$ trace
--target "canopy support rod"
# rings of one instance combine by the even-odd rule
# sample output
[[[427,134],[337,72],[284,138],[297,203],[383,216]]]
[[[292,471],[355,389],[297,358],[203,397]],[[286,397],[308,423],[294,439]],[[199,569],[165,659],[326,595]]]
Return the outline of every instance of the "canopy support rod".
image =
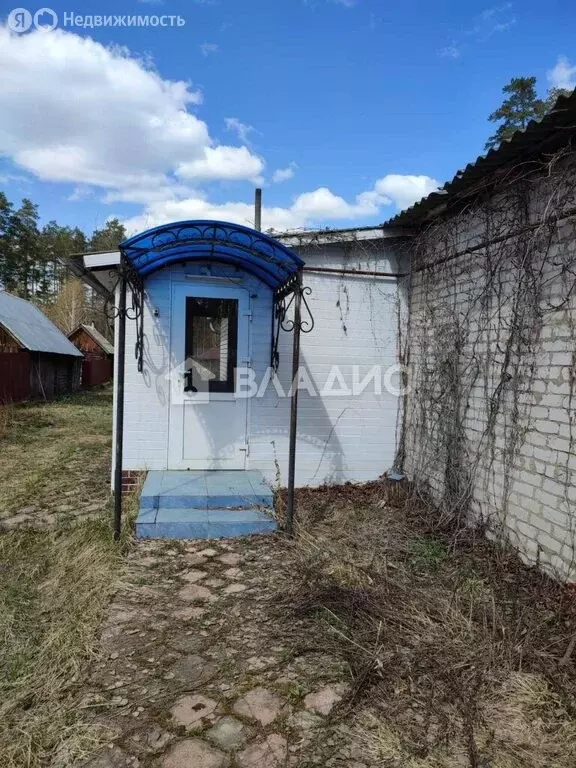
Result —
[[[118,317],[118,333],[116,399],[115,426],[115,462],[114,485],[114,539],[118,540],[121,534],[122,518],[122,482],[123,448],[124,396],[125,372],[126,326],[126,288],[127,284],[125,270],[121,268],[120,273]]]
[[[292,361],[292,378],[290,424],[289,445],[287,504],[285,527],[286,531],[289,535],[293,534],[295,514],[295,472],[297,425],[298,393],[300,354],[301,311],[302,291],[302,275],[300,270],[296,278],[297,282],[295,287],[294,308],[293,346]]]

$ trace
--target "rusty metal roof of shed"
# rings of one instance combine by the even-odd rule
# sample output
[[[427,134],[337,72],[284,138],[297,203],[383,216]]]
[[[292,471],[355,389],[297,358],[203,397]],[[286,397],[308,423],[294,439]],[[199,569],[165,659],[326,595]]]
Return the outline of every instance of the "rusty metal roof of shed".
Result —
[[[108,355],[114,355],[114,346],[109,340],[92,325],[80,324],[68,335],[69,339],[80,330],[84,330],[103,351]]]
[[[0,323],[23,348],[30,351],[82,357],[83,355],[39,308],[25,300],[0,290]]]
[[[525,129],[516,131],[511,138],[470,163],[442,187],[387,221],[384,226],[407,227],[418,226],[446,211],[449,206],[464,197],[474,193],[477,187],[493,172],[507,165],[529,160],[547,152],[551,153],[570,142],[576,135],[576,90],[567,96],[561,95],[552,110],[539,120],[531,120]]]

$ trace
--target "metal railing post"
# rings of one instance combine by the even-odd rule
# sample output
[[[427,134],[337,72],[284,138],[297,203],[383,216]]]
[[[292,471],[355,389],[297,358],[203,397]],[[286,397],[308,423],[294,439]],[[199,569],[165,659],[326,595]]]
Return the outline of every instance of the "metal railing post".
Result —
[[[117,541],[121,535],[122,517],[122,480],[123,446],[124,396],[125,370],[126,322],[126,276],[121,266],[120,289],[118,312],[118,345],[117,356],[116,407],[115,430],[115,464],[114,487],[114,537]]]
[[[287,505],[285,524],[285,531],[291,535],[294,529],[295,509],[295,471],[297,428],[298,394],[298,387],[300,356],[301,308],[302,292],[302,277],[299,271],[295,289],[294,308],[293,349],[290,424],[289,447],[288,476]]]

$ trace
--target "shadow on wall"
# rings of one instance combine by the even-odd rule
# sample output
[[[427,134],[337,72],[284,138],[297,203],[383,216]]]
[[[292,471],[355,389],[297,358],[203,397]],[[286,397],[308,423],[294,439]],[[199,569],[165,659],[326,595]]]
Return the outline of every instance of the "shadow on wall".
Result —
[[[299,412],[297,438],[297,474],[312,478],[309,483],[338,482],[344,480],[343,451],[337,432],[338,422],[347,409],[344,403],[339,414],[330,416],[321,397],[312,395],[304,388],[299,390]],[[177,396],[183,384],[181,376],[183,362],[175,350],[171,350],[170,333],[171,312],[164,312],[158,317],[154,316],[153,303],[146,295],[147,314],[144,323],[144,366],[142,375],[146,389],[154,392],[159,404],[170,409],[171,392]],[[247,402],[250,444],[257,443],[260,455],[269,445],[269,453],[266,460],[275,464],[278,485],[285,485],[287,478],[288,448],[290,416],[290,396],[279,396],[271,380],[264,396]],[[219,400],[194,406],[195,425],[201,432],[197,439],[205,445],[210,456],[222,456],[234,452],[238,443],[245,443],[247,432],[232,420],[226,423],[224,428],[214,429],[208,408],[218,408]],[[255,319],[259,326],[251,328],[252,344],[259,347],[252,349],[252,359],[269,361],[271,348],[271,290],[251,275],[246,275],[251,284],[247,289],[256,291],[261,298],[267,295],[266,305],[270,310],[264,316]],[[281,332],[278,379],[284,392],[289,393],[292,367],[292,333]],[[301,350],[300,363],[304,378],[313,381],[304,354]],[[259,362],[255,372],[259,383],[264,375]],[[216,276],[225,276],[224,267],[212,270]],[[208,264],[195,264],[194,269],[199,271]],[[251,468],[258,468],[258,459],[254,457]],[[313,456],[304,446],[314,448]],[[222,467],[215,462],[214,468]]]

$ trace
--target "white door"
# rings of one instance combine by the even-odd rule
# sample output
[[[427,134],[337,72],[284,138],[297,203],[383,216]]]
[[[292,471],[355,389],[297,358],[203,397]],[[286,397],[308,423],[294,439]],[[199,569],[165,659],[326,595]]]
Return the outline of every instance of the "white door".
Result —
[[[237,397],[236,370],[249,366],[250,300],[248,290],[236,287],[193,283],[189,285],[177,284],[172,287],[169,452],[169,469],[244,469],[246,465],[248,401],[246,397]]]

